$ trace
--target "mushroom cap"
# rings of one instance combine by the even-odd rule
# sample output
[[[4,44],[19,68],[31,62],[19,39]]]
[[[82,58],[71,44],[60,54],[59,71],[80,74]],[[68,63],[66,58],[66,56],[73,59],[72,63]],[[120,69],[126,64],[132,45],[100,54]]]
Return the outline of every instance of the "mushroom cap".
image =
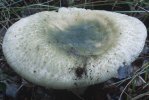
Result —
[[[58,12],[52,11],[46,11],[40,12],[25,18],[23,18],[11,26],[6,33],[3,42],[3,51],[8,63],[16,72],[29,81],[37,84],[43,86],[51,88],[60,89],[67,89],[79,87],[83,87],[105,81],[113,77],[116,77],[118,72],[119,67],[124,67],[124,65],[129,65],[139,54],[142,50],[144,46],[147,34],[146,28],[142,22],[136,18],[132,17],[122,14],[101,10],[89,10],[78,8],[60,8]]]

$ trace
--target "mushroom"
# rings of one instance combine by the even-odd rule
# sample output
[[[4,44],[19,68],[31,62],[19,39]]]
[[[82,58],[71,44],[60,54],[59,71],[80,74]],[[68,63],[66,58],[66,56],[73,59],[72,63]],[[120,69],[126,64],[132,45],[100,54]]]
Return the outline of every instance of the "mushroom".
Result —
[[[78,8],[59,8],[58,12],[52,11],[46,11],[40,12],[25,18],[23,18],[11,26],[6,33],[3,42],[2,48],[5,56],[9,65],[20,75],[27,80],[36,84],[50,88],[59,89],[68,89],[85,87],[91,85],[105,81],[113,77],[116,77],[118,72],[119,67],[124,67],[124,65],[128,65],[137,58],[139,54],[142,50],[144,46],[147,33],[146,28],[143,23],[136,18],[126,15],[118,13],[101,10],[89,10]]]

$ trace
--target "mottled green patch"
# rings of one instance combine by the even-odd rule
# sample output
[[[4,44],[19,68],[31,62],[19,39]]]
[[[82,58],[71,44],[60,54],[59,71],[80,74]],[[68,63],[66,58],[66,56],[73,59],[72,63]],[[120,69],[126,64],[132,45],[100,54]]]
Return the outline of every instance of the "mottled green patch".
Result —
[[[107,49],[111,47],[111,45],[116,41],[112,41],[115,40],[111,36],[115,34],[113,31],[112,27],[111,25],[111,29],[110,29],[98,21],[94,20],[89,20],[85,21],[83,20],[76,24],[70,25],[69,26],[64,28],[64,30],[62,26],[56,26],[61,28],[63,29],[57,29],[56,32],[53,33],[49,35],[50,42],[53,46],[54,45],[60,49],[65,51],[66,53],[76,55],[82,56],[95,55],[99,55],[106,51]],[[49,33],[51,33],[51,30],[49,30]]]

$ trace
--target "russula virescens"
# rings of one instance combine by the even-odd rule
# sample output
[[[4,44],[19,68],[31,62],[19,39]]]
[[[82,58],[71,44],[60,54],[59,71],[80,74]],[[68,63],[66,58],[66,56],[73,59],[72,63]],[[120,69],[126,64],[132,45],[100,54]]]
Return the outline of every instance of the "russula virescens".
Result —
[[[38,13],[25,18],[23,18],[11,26],[6,33],[3,42],[3,51],[6,58],[10,66],[20,75],[26,79],[34,83],[47,87],[58,89],[67,89],[79,87],[83,87],[105,81],[111,78],[116,76],[119,68],[123,66],[132,63],[142,50],[144,46],[147,33],[146,29],[143,23],[137,19],[126,15],[107,11],[97,10],[87,10],[79,8],[60,8],[58,12],[52,11],[46,11]]]

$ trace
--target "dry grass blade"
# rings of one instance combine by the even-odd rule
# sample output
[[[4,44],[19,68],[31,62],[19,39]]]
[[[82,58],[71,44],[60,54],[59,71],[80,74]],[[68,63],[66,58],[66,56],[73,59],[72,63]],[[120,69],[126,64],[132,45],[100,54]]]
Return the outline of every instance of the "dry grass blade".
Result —
[[[148,96],[149,96],[149,92],[144,92],[146,93],[143,93],[139,95],[138,95],[135,97],[130,100],[137,100],[143,97]]]
[[[136,77],[139,77],[142,72],[144,72],[144,70],[146,70],[149,66],[148,62],[147,64],[145,64],[142,68],[138,69],[141,70],[135,74],[127,84],[124,88],[120,95],[119,100],[121,100],[123,94],[129,85],[133,82]]]

